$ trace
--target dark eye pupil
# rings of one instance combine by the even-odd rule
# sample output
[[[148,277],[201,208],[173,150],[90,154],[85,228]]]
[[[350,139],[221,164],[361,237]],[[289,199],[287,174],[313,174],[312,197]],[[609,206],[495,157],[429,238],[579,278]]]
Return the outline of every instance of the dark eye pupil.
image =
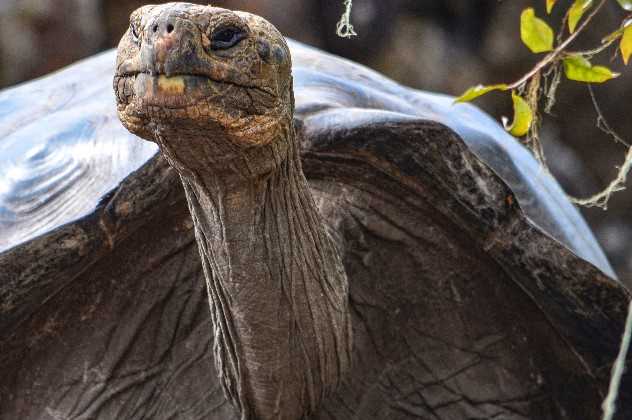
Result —
[[[225,28],[217,31],[212,35],[211,40],[211,49],[227,49],[235,45],[244,38],[245,38],[246,34],[240,29],[230,27],[232,28]]]
[[[233,29],[226,29],[219,32],[215,35],[213,40],[215,41],[228,43],[233,40],[233,39],[236,35],[236,31]]]

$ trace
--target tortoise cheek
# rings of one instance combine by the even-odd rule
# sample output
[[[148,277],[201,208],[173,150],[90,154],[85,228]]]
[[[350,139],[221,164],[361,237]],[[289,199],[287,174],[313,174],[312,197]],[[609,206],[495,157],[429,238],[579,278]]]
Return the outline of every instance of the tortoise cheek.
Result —
[[[277,45],[275,47],[274,45],[272,56],[273,56],[273,60],[275,64],[280,65],[287,63],[287,55],[284,49]]]
[[[256,42],[256,49],[258,54],[261,59],[267,63],[270,61],[271,56],[269,43],[265,40],[259,38]]]

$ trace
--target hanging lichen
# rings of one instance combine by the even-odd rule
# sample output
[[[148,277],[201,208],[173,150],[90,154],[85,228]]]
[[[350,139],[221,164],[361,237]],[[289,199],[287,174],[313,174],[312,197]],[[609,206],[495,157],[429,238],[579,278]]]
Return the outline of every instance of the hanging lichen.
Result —
[[[344,38],[350,38],[357,35],[355,31],[353,26],[350,21],[350,17],[352,8],[352,0],[344,0],[345,10],[340,19],[337,25],[336,30],[337,35]]]

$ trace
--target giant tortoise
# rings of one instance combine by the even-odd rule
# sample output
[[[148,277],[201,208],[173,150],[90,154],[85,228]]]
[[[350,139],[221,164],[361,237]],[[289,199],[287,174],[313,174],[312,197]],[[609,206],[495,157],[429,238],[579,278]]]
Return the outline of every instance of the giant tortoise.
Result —
[[[178,2],[136,10],[117,53],[109,51],[45,78],[0,93],[0,332],[0,418],[5,419],[203,419],[260,418],[597,419],[619,345],[630,294],[618,281],[589,228],[557,184],[519,143],[472,105],[453,105],[453,98],[408,89],[358,65],[292,41],[286,41],[266,20],[246,13]],[[623,376],[617,418],[632,418],[632,375]],[[127,132],[123,126],[160,147]]]

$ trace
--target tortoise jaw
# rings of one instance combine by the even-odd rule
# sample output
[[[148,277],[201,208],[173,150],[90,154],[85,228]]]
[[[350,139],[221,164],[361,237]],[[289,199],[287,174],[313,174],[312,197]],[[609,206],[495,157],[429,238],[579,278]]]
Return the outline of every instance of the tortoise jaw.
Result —
[[[133,77],[133,88],[135,96],[141,102],[143,106],[171,108],[170,109],[184,108],[195,104],[206,98],[219,94],[225,89],[222,82],[215,81],[205,76],[191,75],[174,75],[168,76],[164,74],[160,74],[152,75],[148,73],[139,73]]]
[[[128,129],[149,140],[154,141],[145,133],[148,125],[155,124],[178,127],[205,127],[219,125],[219,121],[226,121],[228,113],[235,117],[242,117],[247,114],[249,103],[243,100],[238,102],[236,98],[248,98],[248,95],[238,94],[234,85],[217,81],[202,75],[181,74],[168,76],[164,74],[150,74],[146,71],[116,77],[114,81],[116,95],[119,106],[119,114],[128,124]],[[231,101],[225,100],[226,97],[235,98]]]

